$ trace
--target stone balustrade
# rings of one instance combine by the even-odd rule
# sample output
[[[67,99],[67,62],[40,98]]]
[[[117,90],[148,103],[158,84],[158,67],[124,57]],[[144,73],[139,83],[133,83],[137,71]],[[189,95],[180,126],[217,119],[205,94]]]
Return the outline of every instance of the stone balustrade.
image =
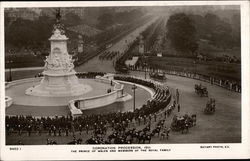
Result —
[[[104,83],[109,83],[110,85],[112,81],[113,87],[113,91],[110,91],[112,92],[106,94],[93,97],[85,98],[81,98],[75,99],[70,101],[68,105],[72,116],[75,117],[82,114],[82,111],[80,110],[84,110],[96,108],[108,105],[114,103],[122,97],[125,96],[123,92],[123,85],[114,80],[104,76],[102,77],[98,76],[95,78],[95,82],[96,81]]]

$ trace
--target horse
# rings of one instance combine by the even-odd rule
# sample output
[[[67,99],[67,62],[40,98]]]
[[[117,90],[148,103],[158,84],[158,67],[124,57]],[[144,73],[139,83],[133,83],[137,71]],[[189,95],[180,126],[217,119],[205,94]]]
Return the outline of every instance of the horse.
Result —
[[[172,111],[171,105],[167,110],[167,116],[169,117]]]
[[[137,137],[138,143],[138,144],[142,143],[140,142],[144,140],[144,135],[143,137],[144,133],[141,132],[143,131],[140,131],[137,136],[136,139]]]
[[[141,130],[139,131],[134,131],[133,135],[132,133],[132,138],[138,138],[140,134],[142,131]]]
[[[66,143],[72,145],[73,145],[77,144],[77,140],[74,139],[73,141]]]
[[[96,139],[92,137],[93,138],[91,138],[85,141],[87,142],[84,143],[89,144],[99,144],[98,140],[96,140]],[[70,143],[72,143],[71,141]],[[69,144],[69,143],[68,142],[68,144]]]
[[[82,139],[80,138],[78,139],[77,140],[77,144],[81,144],[82,143]]]
[[[165,122],[165,120],[160,120],[157,124],[157,126],[159,126],[163,127],[163,126]]]
[[[116,132],[112,133],[112,134],[108,136],[108,140],[111,141],[111,140],[116,138],[118,135],[118,134],[119,133]]]
[[[145,128],[141,131],[146,132],[150,131],[150,126],[149,125],[145,127]]]
[[[158,138],[161,130],[161,126],[157,126],[152,132],[153,137],[157,132],[158,134]]]
[[[196,126],[196,114],[192,114],[194,115],[191,115],[193,125],[191,126]]]
[[[148,141],[150,145],[151,140],[152,136],[151,138],[152,134],[147,134],[143,136],[145,137],[144,138],[143,143],[145,143],[145,141]]]

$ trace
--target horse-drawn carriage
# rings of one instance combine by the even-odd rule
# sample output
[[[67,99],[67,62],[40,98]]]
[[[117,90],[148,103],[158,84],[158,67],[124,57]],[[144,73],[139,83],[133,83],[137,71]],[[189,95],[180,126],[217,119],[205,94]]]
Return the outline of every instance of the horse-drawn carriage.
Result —
[[[215,111],[215,99],[210,98],[206,105],[205,110],[204,108],[204,113],[207,114],[213,114]]]
[[[200,83],[200,85],[196,84],[195,85],[195,92],[202,97],[203,96],[208,97],[208,92],[206,87],[201,85]]]
[[[125,66],[116,66],[115,69],[117,74],[129,74],[129,69]]]
[[[182,131],[180,132],[184,133],[184,131],[188,132],[188,130],[191,126],[192,127],[196,125],[196,114],[193,114],[190,118],[190,116],[186,114],[187,115],[181,116],[177,116],[176,114],[173,118],[171,125],[171,129],[174,131]]]
[[[165,74],[164,73],[160,73],[157,72],[153,73],[149,73],[150,78],[160,80],[166,80]]]
[[[184,117],[178,117],[175,115],[171,124],[171,129],[174,131],[181,131],[182,129],[185,125],[185,121]]]

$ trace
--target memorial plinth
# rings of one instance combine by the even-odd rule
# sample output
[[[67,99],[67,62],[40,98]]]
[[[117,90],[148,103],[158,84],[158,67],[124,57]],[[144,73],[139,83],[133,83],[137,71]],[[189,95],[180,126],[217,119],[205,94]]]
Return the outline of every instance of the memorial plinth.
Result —
[[[68,54],[67,45],[67,41],[68,39],[65,34],[63,25],[60,22],[60,9],[56,15],[56,23],[54,26],[53,34],[49,39],[51,46],[50,54],[46,56],[43,74],[43,77],[22,79],[10,82],[6,87],[6,107],[9,107],[6,112],[10,115],[26,115],[43,116],[66,115],[70,112],[73,116],[82,114],[81,110],[89,111],[90,110],[105,106],[106,109],[108,105],[128,101],[133,97],[124,92],[124,85],[122,85],[113,80],[114,75],[109,74],[102,77],[97,77],[94,79],[78,79],[74,67],[72,56]],[[66,110],[68,105],[70,111]]]
[[[28,95],[39,96],[46,96],[50,97],[51,96],[55,97],[74,96],[81,95],[90,91],[91,89],[90,85],[80,84],[75,74],[74,66],[72,56],[68,54],[67,47],[67,42],[68,38],[63,34],[61,32],[59,29],[55,29],[53,34],[50,39],[51,44],[51,48],[50,55],[46,57],[43,73],[44,77],[39,85],[32,87],[28,88],[24,93]]]

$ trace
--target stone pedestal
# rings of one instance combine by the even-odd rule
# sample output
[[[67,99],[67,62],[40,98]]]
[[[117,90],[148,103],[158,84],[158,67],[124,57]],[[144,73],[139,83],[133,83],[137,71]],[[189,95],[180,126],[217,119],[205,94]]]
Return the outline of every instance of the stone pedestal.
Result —
[[[78,79],[75,74],[73,62],[72,57],[68,54],[67,49],[67,42],[68,38],[64,35],[63,35],[59,29],[55,29],[54,33],[49,40],[51,41],[51,49],[50,56],[46,57],[43,75],[44,75],[44,77],[39,85],[32,87],[28,88],[25,93],[28,95],[41,96],[54,96],[58,97],[63,96],[74,96],[81,95],[91,90],[91,87],[87,85],[81,84],[79,83]]]

